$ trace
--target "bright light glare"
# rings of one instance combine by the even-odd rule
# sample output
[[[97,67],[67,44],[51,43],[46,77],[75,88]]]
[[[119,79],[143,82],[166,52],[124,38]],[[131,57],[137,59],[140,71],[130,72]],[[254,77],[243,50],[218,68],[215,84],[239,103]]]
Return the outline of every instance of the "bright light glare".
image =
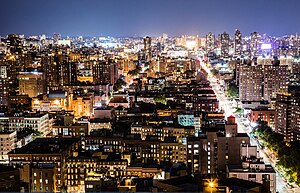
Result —
[[[257,123],[253,122],[251,122],[251,127],[253,128],[257,126]]]
[[[262,44],[261,47],[261,49],[267,50],[272,48],[271,44]]]
[[[196,42],[194,41],[187,41],[186,43],[186,47],[189,49],[194,49],[196,46]]]

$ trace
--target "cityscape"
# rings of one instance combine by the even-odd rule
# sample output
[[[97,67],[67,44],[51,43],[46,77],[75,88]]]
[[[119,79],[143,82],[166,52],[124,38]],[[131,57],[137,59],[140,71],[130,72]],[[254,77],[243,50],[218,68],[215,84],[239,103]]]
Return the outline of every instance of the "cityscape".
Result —
[[[58,32],[44,33],[37,28],[35,35],[18,31],[10,33],[15,27],[10,28],[4,23],[5,29],[0,30],[0,192],[68,192],[73,193],[96,192],[180,192],[229,193],[233,192],[258,193],[300,193],[300,37],[297,32],[289,35],[275,35],[253,29],[250,33],[236,27],[232,32],[214,30],[196,35],[164,33],[155,36],[151,31],[148,35],[138,34],[120,36],[116,35],[72,35],[79,33],[63,34]]]

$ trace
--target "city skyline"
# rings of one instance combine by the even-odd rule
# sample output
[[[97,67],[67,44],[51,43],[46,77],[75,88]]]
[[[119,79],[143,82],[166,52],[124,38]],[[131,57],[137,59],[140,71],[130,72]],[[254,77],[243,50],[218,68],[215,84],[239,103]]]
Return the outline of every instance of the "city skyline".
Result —
[[[298,34],[300,26],[296,19],[300,2],[293,0],[282,1],[236,0],[86,0],[40,1],[3,0],[0,15],[1,20],[0,35],[0,192],[66,192],[73,193],[96,192],[227,192],[291,193],[300,191],[300,38]]]
[[[146,1],[140,2],[135,0],[117,1],[97,1],[91,0],[82,2],[65,0],[63,3],[55,0],[47,4],[45,2],[33,0],[29,2],[16,0],[1,2],[5,8],[0,14],[0,18],[4,18],[0,32],[1,36],[12,33],[30,35],[46,34],[51,35],[58,32],[64,36],[109,36],[121,37],[128,36],[156,36],[163,33],[167,33],[172,36],[178,36],[184,34],[205,36],[209,31],[219,35],[225,31],[232,35],[235,29],[239,29],[244,34],[248,35],[252,32],[256,31],[273,36],[279,36],[299,33],[300,25],[296,22],[297,14],[297,8],[300,3],[294,0],[284,1],[277,0],[270,3],[266,1],[239,1],[235,0],[225,1],[198,1],[194,0],[184,1],[172,1],[168,0],[162,1]]]

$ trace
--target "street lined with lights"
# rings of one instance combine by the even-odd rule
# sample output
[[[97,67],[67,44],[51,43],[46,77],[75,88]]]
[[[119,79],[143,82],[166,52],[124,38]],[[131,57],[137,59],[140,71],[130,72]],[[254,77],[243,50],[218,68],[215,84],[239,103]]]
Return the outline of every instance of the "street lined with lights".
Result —
[[[219,101],[220,109],[224,111],[225,118],[226,117],[233,115],[236,117],[236,122],[238,126],[238,132],[241,133],[247,133],[250,138],[251,145],[259,147],[259,152],[260,156],[264,159],[266,163],[270,163],[277,173],[276,178],[277,191],[280,193],[287,193],[300,192],[300,188],[295,185],[295,184],[292,186],[287,183],[287,180],[285,180],[282,174],[277,170],[275,166],[276,164],[276,160],[272,160],[270,153],[265,150],[265,149],[261,147],[260,143],[250,135],[251,130],[250,128],[256,127],[255,123],[245,124],[248,120],[242,116],[240,117],[235,111],[232,104],[233,102],[229,101],[225,95],[224,91],[219,90],[220,86],[217,80],[212,74],[210,70],[207,66],[207,64],[199,60],[200,62],[201,68],[205,70],[208,74],[207,80],[208,79],[209,80],[212,87]]]

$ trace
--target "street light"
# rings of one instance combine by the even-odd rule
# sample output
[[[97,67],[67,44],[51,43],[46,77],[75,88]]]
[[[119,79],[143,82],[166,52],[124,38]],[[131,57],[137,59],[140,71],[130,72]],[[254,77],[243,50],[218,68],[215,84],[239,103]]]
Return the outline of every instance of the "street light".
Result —
[[[218,187],[217,179],[216,179],[210,178],[212,179],[207,179],[206,184],[205,182],[206,190],[207,192],[211,192],[211,193],[215,191],[216,191],[217,185]]]

